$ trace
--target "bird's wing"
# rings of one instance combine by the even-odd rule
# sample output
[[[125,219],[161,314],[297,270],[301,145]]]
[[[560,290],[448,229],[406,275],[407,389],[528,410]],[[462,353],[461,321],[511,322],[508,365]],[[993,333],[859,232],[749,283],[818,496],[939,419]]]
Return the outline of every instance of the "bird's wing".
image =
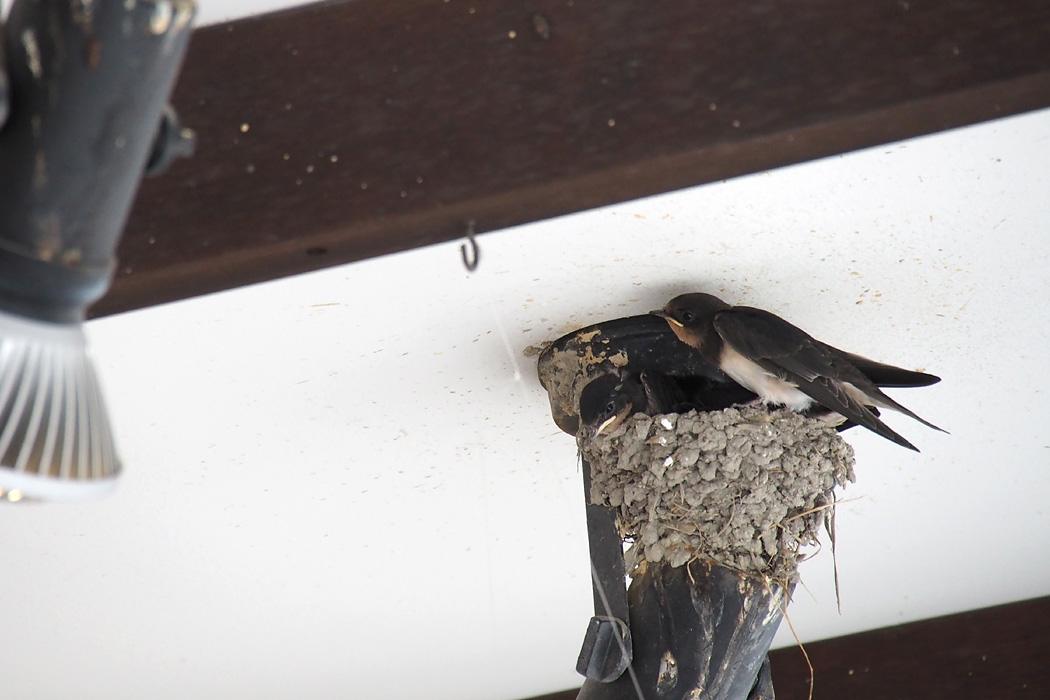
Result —
[[[928,386],[940,382],[940,377],[927,373],[910,370],[879,362],[851,353],[831,348],[847,360],[877,386],[889,388],[911,388]]]
[[[677,380],[655,371],[646,369],[640,373],[639,379],[644,390],[648,405],[650,415],[655,415],[686,411],[688,402],[684,391]]]
[[[831,356],[840,380],[848,382],[866,395],[872,404],[896,410],[940,432],[948,432],[918,415],[883,392],[880,387],[913,387],[926,386],[939,382],[940,378],[933,375],[908,370],[872,361],[851,353],[847,353],[827,345],[821,344]]]
[[[758,398],[756,394],[733,381],[729,380],[725,382],[707,382],[694,386],[687,392],[689,405],[701,411],[719,410],[751,402]]]
[[[828,351],[828,347],[819,342],[797,327],[772,313],[756,308],[737,306],[716,314],[713,321],[714,327],[725,343],[745,357],[785,380],[798,376],[810,380],[825,376],[835,376],[834,356]]]
[[[902,446],[919,452],[915,446],[888,426],[870,409],[843,387],[843,382],[829,377],[818,377],[810,381],[797,375],[793,380],[790,376],[786,379],[793,382],[803,392],[820,404],[844,416],[847,420],[862,426]],[[769,367],[764,363],[758,363],[765,368]]]
[[[900,445],[918,451],[911,443],[891,429],[852,395],[843,382],[864,381],[856,376],[859,372],[846,358],[829,346],[819,342],[797,327],[772,313],[759,309],[738,306],[718,313],[713,322],[716,330],[725,342],[739,353],[775,376],[794,385],[818,403]]]

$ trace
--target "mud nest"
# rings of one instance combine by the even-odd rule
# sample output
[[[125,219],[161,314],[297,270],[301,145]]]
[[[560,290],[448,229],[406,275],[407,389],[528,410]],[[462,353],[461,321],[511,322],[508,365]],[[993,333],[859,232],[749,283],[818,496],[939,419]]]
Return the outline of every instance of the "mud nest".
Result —
[[[591,469],[591,502],[617,508],[622,536],[633,543],[625,555],[629,572],[642,562],[667,562],[676,567],[694,559],[709,559],[742,572],[760,574],[788,584],[797,581],[797,565],[805,556],[804,547],[818,544],[818,533],[834,502],[833,488],[854,481],[854,451],[830,426],[790,411],[749,408],[658,416],[635,415],[609,434],[590,441],[580,439],[580,448]]]

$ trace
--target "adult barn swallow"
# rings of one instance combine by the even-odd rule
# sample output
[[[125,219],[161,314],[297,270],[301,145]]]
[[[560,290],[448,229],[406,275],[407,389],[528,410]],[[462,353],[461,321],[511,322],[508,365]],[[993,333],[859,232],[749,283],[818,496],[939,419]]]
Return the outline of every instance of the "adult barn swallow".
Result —
[[[882,422],[871,407],[889,408],[905,414],[936,430],[946,432],[898,403],[881,391],[880,386],[923,386],[939,382],[939,377],[876,362],[838,349],[821,342],[785,320],[767,311],[745,306],[732,306],[709,294],[694,293],[676,296],[661,310],[652,313],[665,319],[679,340],[699,350],[706,360],[716,365],[738,383],[754,392],[767,404],[783,405],[794,411],[805,411],[815,403],[902,446],[918,451],[916,447]]]
[[[579,416],[589,439],[612,432],[630,416],[639,413],[651,416],[672,413],[684,413],[692,410],[713,411],[749,404],[759,397],[734,381],[717,382],[705,377],[684,377],[670,376],[648,369],[638,373],[623,370],[599,376],[584,387],[579,400]],[[813,405],[804,414],[810,417],[821,420],[833,426],[840,432],[857,424],[820,405]],[[915,375],[919,379],[889,375],[892,380],[902,382],[899,386],[925,386],[937,379],[925,374],[901,370],[906,375]],[[879,409],[872,407],[871,411],[877,416]]]

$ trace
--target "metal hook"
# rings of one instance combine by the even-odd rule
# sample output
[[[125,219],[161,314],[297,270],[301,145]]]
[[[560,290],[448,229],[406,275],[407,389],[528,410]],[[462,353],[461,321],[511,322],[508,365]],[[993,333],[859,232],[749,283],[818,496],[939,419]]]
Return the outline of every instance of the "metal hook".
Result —
[[[468,222],[467,227],[466,235],[471,247],[471,255],[468,256],[467,245],[462,243],[461,248],[461,254],[464,265],[469,272],[473,272],[477,269],[480,257],[480,252],[479,247],[476,241],[474,231],[475,222],[473,219]]]

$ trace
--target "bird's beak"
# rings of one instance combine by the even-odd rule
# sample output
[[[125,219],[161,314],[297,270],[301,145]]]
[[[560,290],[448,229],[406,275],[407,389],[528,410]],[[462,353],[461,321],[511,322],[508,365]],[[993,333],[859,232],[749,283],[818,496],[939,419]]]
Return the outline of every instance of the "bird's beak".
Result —
[[[683,324],[672,317],[667,313],[661,309],[657,310],[650,311],[650,314],[658,317],[662,318],[672,324],[679,327],[684,327]]]
[[[600,435],[608,428],[619,419],[618,415],[609,418],[597,427],[592,434],[592,439]]]

